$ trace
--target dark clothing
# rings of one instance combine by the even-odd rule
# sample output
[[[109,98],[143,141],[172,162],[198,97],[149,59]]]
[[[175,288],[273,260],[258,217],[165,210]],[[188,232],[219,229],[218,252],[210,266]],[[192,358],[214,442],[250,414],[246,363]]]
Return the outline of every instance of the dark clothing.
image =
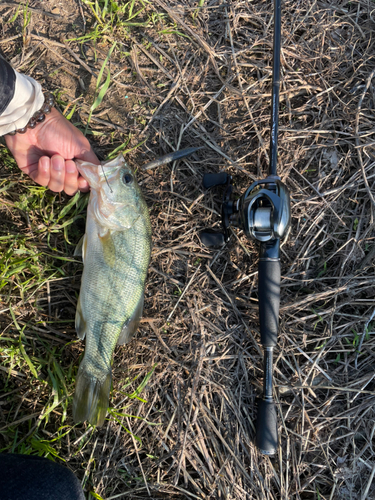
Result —
[[[0,500],[86,500],[79,481],[69,469],[48,459],[29,455],[5,454],[0,454]]]
[[[12,99],[14,95],[15,89],[16,76],[14,71],[10,65],[4,60],[0,58],[0,115],[4,112],[7,107]]]

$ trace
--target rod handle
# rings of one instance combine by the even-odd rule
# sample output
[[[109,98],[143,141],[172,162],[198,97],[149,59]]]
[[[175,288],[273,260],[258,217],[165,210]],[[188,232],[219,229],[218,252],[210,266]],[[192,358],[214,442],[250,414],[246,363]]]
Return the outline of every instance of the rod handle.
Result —
[[[259,312],[261,343],[264,347],[275,347],[277,343],[278,326],[279,322],[280,290],[280,278],[281,274],[280,267],[280,259],[260,259],[258,270],[258,290]]]
[[[268,401],[261,399],[258,404],[258,411],[256,429],[256,445],[261,453],[267,455],[272,455],[276,453],[278,444],[277,421],[276,404],[272,401]]]

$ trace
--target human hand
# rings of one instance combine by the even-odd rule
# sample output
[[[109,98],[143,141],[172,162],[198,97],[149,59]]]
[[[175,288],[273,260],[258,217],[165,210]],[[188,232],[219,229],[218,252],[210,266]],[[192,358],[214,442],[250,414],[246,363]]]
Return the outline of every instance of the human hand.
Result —
[[[96,164],[100,164],[86,137],[57,110],[52,108],[51,113],[46,115],[45,120],[33,129],[27,129],[25,134],[6,135],[5,139],[7,146],[14,157],[20,169],[29,176],[37,183],[43,186],[48,186],[52,191],[57,192],[65,191],[69,195],[73,195],[78,189],[84,192],[89,191],[89,186],[86,180],[79,174],[73,159],[81,159]]]

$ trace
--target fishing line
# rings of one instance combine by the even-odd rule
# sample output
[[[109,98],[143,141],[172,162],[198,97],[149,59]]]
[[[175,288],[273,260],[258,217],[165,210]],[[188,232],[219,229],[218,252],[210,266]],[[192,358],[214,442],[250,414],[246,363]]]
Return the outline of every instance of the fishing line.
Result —
[[[113,191],[109,183],[104,170],[103,164],[101,162],[101,166],[103,173],[104,177],[106,181],[111,193],[113,193]]]

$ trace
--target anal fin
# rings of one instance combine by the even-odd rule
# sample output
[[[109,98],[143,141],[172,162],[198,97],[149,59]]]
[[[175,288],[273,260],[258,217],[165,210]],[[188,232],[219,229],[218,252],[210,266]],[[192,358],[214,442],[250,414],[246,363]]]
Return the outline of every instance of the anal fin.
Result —
[[[84,262],[87,244],[86,232],[79,241],[75,249],[74,253],[74,257],[82,257],[83,262]]]
[[[144,303],[144,293],[142,293],[141,297],[138,303],[132,316],[124,325],[121,331],[117,344],[120,345],[126,344],[132,337],[137,329],[139,325],[140,320],[142,316]]]

